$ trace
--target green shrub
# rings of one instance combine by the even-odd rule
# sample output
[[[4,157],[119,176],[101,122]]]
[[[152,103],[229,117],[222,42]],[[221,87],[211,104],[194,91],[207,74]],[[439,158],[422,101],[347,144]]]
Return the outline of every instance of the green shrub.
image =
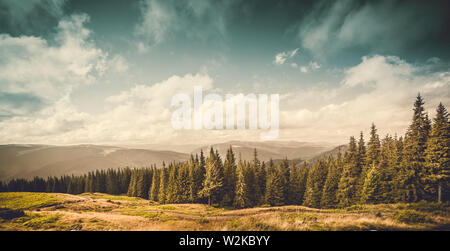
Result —
[[[168,211],[173,210],[177,209],[173,206],[163,205],[162,206],[158,206],[158,209],[165,210],[170,210]]]
[[[353,205],[351,206],[350,206],[346,208],[345,207],[345,211],[359,211],[364,209],[365,208],[361,205]]]
[[[52,224],[59,220],[60,216],[58,215],[47,215],[45,216],[38,216],[31,219],[22,224],[24,225],[24,226],[33,228],[34,229],[38,229],[42,228],[47,229],[55,226]]]
[[[420,202],[407,204],[406,209],[410,209],[419,211],[426,212],[443,211],[450,210],[450,203],[448,202],[445,203],[421,201]]]
[[[0,205],[7,208],[18,210],[23,210],[36,209],[46,207],[54,206],[60,204],[61,201],[54,195],[40,193],[22,192],[10,192],[6,193],[0,193]]]
[[[200,224],[208,224],[210,221],[208,219],[204,218],[200,218],[196,221]]]
[[[167,215],[161,212],[128,212],[124,215],[138,216],[146,218],[150,220],[159,221],[163,221],[174,220],[177,218],[174,216]]]
[[[275,226],[270,225],[263,222],[261,222],[256,219],[252,217],[248,219],[248,222],[246,221],[237,220],[237,219],[229,221],[226,223],[227,227],[230,231],[279,231],[280,229]]]
[[[306,213],[298,214],[287,214],[281,213],[280,216],[281,219],[286,220],[291,223],[293,223],[297,221],[306,222],[315,222],[319,219],[318,218],[316,214],[304,214]]]
[[[427,220],[426,216],[417,212],[413,210],[400,210],[395,213],[393,217],[396,220],[400,222],[407,223],[423,223],[427,221]]]

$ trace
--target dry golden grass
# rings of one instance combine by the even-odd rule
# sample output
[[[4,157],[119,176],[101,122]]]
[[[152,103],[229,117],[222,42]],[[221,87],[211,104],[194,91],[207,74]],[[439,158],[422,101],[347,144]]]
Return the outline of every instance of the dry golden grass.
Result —
[[[16,198],[24,198],[26,205],[30,205],[30,198],[52,198],[52,203],[46,204],[35,202],[41,206],[24,208],[26,216],[10,220],[0,220],[0,230],[87,230],[91,231],[100,230],[112,231],[123,230],[149,230],[153,231],[166,230],[244,230],[259,231],[274,230],[293,231],[304,230],[308,231],[323,230],[450,230],[450,216],[448,207],[425,211],[429,206],[424,204],[416,211],[411,209],[411,205],[405,204],[368,205],[355,206],[345,209],[316,209],[299,206],[268,207],[233,210],[221,208],[215,208],[199,204],[178,204],[160,205],[154,202],[142,199],[102,194],[83,194],[79,195],[24,193],[19,197],[6,193],[0,193],[0,200],[19,209],[23,202]],[[420,222],[403,222],[396,216],[400,213],[407,213],[406,217],[419,215]],[[14,201],[7,199],[13,197]]]

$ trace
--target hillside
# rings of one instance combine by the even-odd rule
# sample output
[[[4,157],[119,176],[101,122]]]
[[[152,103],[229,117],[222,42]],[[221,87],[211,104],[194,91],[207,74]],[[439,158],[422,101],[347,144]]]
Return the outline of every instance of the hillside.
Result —
[[[333,148],[327,144],[291,141],[266,141],[260,142],[238,141],[229,141],[229,142],[207,145],[194,150],[192,153],[199,153],[201,149],[206,153],[208,153],[211,147],[218,150],[221,156],[226,156],[227,149],[231,146],[237,158],[240,156],[245,160],[252,160],[254,155],[254,149],[256,149],[258,154],[258,160],[267,161],[271,159],[298,159],[307,160]]]
[[[325,157],[327,157],[331,155],[335,158],[338,155],[339,151],[342,155],[342,158],[348,147],[348,145],[341,145],[332,149],[321,153],[315,156],[308,161],[313,162],[314,162]]]
[[[153,231],[190,230],[237,230],[256,231],[279,230],[415,230],[450,230],[450,221],[448,207],[431,204],[400,204],[362,205],[341,209],[317,209],[300,206],[262,207],[246,209],[233,210],[211,207],[199,204],[170,204],[162,205],[145,199],[94,193],[87,193],[79,195],[36,193],[0,193],[0,202],[3,207],[20,211],[11,211],[7,215],[5,210],[0,210],[0,230],[85,230],[89,231],[108,230],[149,230]]]
[[[187,152],[196,147],[192,145],[169,146],[157,145],[149,145],[121,147],[113,146],[89,145],[60,146],[44,145],[0,145],[0,180],[9,180],[15,178],[31,178],[35,176],[45,177],[67,175],[78,175],[100,169],[127,167],[145,167],[155,164],[159,167],[163,162],[180,161],[188,160],[190,154],[200,153],[202,149],[207,155],[211,146],[218,150],[221,156],[225,158],[227,149],[232,145],[236,158],[240,156],[245,160],[252,160],[255,148],[258,153],[258,158],[263,161],[273,160],[294,159],[298,162],[311,159],[317,156],[333,150],[330,145],[291,141],[270,141],[264,142],[230,141],[228,142],[198,147],[193,151]],[[174,150],[186,151],[180,153]]]
[[[169,151],[160,151],[140,149],[132,149],[109,146],[83,145],[71,146],[27,145],[0,145],[0,180],[6,180],[14,178],[28,178],[36,176],[42,176],[40,177],[67,175],[73,174],[77,175],[84,174],[90,171],[101,169],[124,167],[144,167],[153,164],[161,165],[162,162],[179,161],[188,159],[188,154]]]

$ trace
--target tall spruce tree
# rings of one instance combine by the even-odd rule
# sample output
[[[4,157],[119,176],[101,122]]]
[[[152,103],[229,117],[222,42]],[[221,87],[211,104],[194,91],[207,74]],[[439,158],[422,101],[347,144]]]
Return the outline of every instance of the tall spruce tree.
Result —
[[[248,183],[247,185],[246,178],[246,168],[244,163],[240,160],[237,167],[237,178],[235,190],[234,205],[237,208],[245,208],[251,206],[251,202],[249,196]]]
[[[163,161],[163,167],[160,172],[160,178],[158,196],[158,202],[162,204],[166,203],[167,185],[168,176],[167,173],[167,167],[166,169],[165,164]]]
[[[310,207],[319,208],[321,204],[321,200],[324,186],[326,180],[328,168],[324,160],[319,160],[312,166],[308,176],[306,187],[304,205]]]
[[[431,194],[430,199],[435,200],[439,202],[443,201],[442,194],[446,195],[443,200],[447,201],[450,199],[448,196],[448,186],[450,179],[450,129],[447,110],[441,102],[438,106],[432,127],[431,133],[427,143],[426,156],[426,174],[424,178],[426,185],[426,189],[429,194]]]
[[[381,148],[381,144],[377,130],[374,123],[373,122],[371,127],[370,134],[370,138],[367,144],[366,163],[366,165],[370,168],[373,164],[377,165],[379,163],[380,159]]]
[[[269,205],[274,206],[280,206],[285,204],[286,177],[284,167],[280,165],[272,169],[273,168],[269,168],[270,172],[268,172],[266,192],[266,201]],[[273,161],[270,166],[274,167],[273,166]]]
[[[153,174],[152,176],[152,180],[151,187],[149,191],[149,200],[158,201],[158,196],[160,180],[160,171],[159,171],[155,169]]]
[[[257,171],[256,181],[260,191],[260,197],[258,203],[259,204],[264,204],[265,200],[266,184],[266,178],[267,176],[266,165],[264,161],[259,165],[259,167]]]
[[[331,154],[327,162],[328,168],[327,177],[324,185],[323,192],[321,200],[321,207],[336,207],[338,203],[337,196],[337,192],[342,170],[341,165],[341,158],[340,156],[341,154],[339,150],[338,156],[336,160],[334,160]]]
[[[384,200],[385,193],[384,195],[383,187],[387,181],[385,178],[386,173],[385,171],[386,167],[386,163],[381,163],[381,143],[375,126],[372,122],[370,133],[370,138],[368,144],[367,150],[365,167],[363,169],[363,183],[361,197],[361,203],[369,203],[373,204],[378,203],[382,203]]]
[[[300,168],[297,167],[294,161],[291,161],[290,169],[290,173],[288,187],[289,191],[288,192],[287,204],[298,205],[302,204],[302,199],[304,191],[304,190],[301,177],[300,178],[301,173]]]
[[[360,181],[361,167],[359,161],[359,155],[355,139],[354,137],[350,137],[350,142],[346,153],[344,159],[344,163],[341,177],[339,183],[337,196],[340,207],[346,207],[355,204],[359,201],[358,194],[358,185]]]
[[[364,184],[368,169],[366,165],[366,148],[364,138],[362,130],[360,133],[360,137],[358,142],[357,161],[358,165],[361,170],[361,172],[359,175],[359,181],[357,185],[357,191],[356,200],[358,200],[359,201],[362,195],[362,188]]]
[[[211,148],[209,157],[206,162],[206,173],[205,178],[203,184],[203,188],[201,192],[202,197],[207,198],[208,201],[208,205],[212,205],[214,203],[218,202],[220,196],[223,191],[223,176],[224,172],[222,162],[219,155],[214,152],[213,148]]]
[[[398,200],[404,202],[415,202],[424,199],[425,192],[423,183],[423,179],[425,176],[425,152],[429,131],[429,121],[423,107],[424,102],[419,93],[414,104],[412,124],[408,128],[403,145],[403,153],[400,171],[397,177],[398,189]]]
[[[237,174],[236,173],[236,163],[234,154],[231,145],[230,147],[227,151],[227,154],[224,163],[224,184],[223,188],[224,192],[224,195],[222,199],[222,204],[228,206],[233,205],[234,198],[236,193],[235,189],[236,187]]]
[[[133,170],[131,174],[129,186],[127,193],[128,196],[133,197],[137,197],[137,190],[136,192],[137,182],[138,176],[136,170]]]

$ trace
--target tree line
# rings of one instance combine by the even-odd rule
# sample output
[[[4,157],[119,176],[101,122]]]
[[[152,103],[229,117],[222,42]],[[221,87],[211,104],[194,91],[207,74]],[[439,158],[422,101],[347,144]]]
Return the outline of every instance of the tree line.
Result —
[[[449,158],[449,149],[450,143],[448,113],[442,103],[437,107],[436,115],[432,122],[424,110],[422,98],[419,94],[414,104],[412,121],[404,137],[387,135],[381,139],[374,124],[370,128],[369,142],[365,143],[362,131],[358,139],[351,137],[346,151],[324,157],[313,163],[304,162],[300,165],[286,159],[277,164],[271,160],[267,162],[260,161],[255,148],[253,161],[237,160],[231,145],[223,160],[218,151],[211,148],[207,157],[202,150],[199,155],[191,155],[189,160],[184,162],[173,162],[158,169],[154,166],[138,169],[117,169],[99,170],[80,176],[50,177],[46,179],[36,177],[32,180],[16,179],[0,185],[1,191],[55,192],[77,194],[88,192],[98,192],[112,194],[126,194],[133,197],[139,197],[163,203],[201,203],[238,208],[252,207],[266,204],[271,206],[292,205],[302,205],[318,208],[327,208],[344,207],[362,203],[368,204],[427,201],[449,201],[449,179],[450,175]]]

